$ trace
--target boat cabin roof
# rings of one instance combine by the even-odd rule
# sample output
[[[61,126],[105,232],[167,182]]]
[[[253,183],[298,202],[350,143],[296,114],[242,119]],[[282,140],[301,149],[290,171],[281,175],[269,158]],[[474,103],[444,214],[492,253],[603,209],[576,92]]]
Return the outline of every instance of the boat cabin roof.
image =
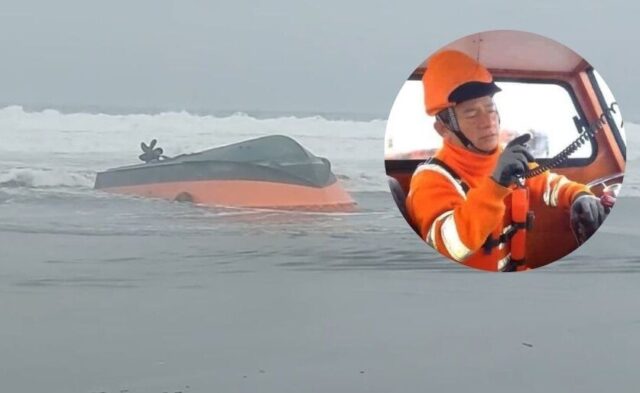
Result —
[[[498,30],[470,35],[455,41],[436,52],[453,49],[463,52],[476,59],[491,71],[496,76],[503,76],[520,72],[539,74],[549,73],[556,74],[574,74],[591,66],[582,57],[569,48],[545,37],[524,32],[507,30]],[[421,79],[429,58],[422,62],[412,74],[410,79]],[[526,50],[522,46],[526,41]]]

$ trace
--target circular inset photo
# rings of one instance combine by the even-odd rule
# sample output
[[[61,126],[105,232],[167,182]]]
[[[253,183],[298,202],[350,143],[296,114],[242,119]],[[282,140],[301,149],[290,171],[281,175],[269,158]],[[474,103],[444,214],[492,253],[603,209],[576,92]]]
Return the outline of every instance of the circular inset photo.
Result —
[[[626,157],[626,143],[620,108],[609,88],[594,67],[572,50],[548,38],[527,32],[499,30],[473,34],[452,42],[431,55],[413,71],[398,93],[388,119],[385,140],[385,165],[392,194],[399,209],[411,228],[428,244],[449,259],[476,269],[504,272],[528,270],[549,264],[570,253],[586,241],[604,221],[611,210],[622,183]]]

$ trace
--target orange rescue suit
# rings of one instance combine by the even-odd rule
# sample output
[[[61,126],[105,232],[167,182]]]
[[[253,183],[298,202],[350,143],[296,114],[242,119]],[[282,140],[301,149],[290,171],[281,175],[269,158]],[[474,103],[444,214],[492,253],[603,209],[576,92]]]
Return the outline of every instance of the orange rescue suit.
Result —
[[[509,261],[510,253],[510,240],[500,243],[488,249],[484,245],[490,235],[494,239],[499,239],[501,234],[508,233],[511,228],[511,195],[513,188],[503,187],[491,178],[502,149],[498,149],[490,155],[476,153],[452,144],[445,140],[442,148],[435,154],[435,158],[446,164],[470,189],[466,192],[458,181],[439,165],[427,163],[419,166],[412,176],[409,193],[406,200],[407,210],[413,224],[425,241],[445,256],[471,267],[491,271],[501,271]],[[544,205],[568,210],[577,195],[586,192],[592,194],[585,185],[570,181],[566,177],[547,171],[540,175],[527,179],[525,185],[529,190],[530,209],[535,211],[537,206]]]

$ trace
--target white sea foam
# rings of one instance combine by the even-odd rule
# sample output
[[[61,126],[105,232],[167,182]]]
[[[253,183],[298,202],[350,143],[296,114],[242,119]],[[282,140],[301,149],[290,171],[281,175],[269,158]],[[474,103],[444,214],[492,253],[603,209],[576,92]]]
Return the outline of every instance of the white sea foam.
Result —
[[[330,120],[320,116],[300,117],[293,116],[259,119],[243,113],[237,113],[224,117],[194,115],[184,111],[153,114],[110,115],[104,114],[74,113],[67,114],[51,109],[31,113],[18,106],[0,108],[0,182],[35,187],[64,186],[88,186],[86,170],[96,172],[107,168],[139,162],[140,142],[156,139],[167,155],[172,156],[267,135],[280,134],[291,136],[316,155],[328,158],[331,162],[335,173],[341,176],[347,188],[352,191],[386,191],[386,181],[382,163],[385,120],[362,121],[344,120]]]
[[[192,152],[265,135],[280,134],[291,136],[315,154],[330,159],[335,172],[350,191],[387,191],[387,184],[383,164],[383,144],[386,121],[329,120],[320,116],[299,117],[291,116],[261,119],[240,112],[224,117],[191,114],[185,111],[150,114],[110,115],[106,114],[72,113],[66,114],[52,109],[30,112],[19,106],[10,106],[0,109],[0,184],[30,187],[91,187],[96,172],[108,168],[138,162],[141,141],[147,142],[155,138],[168,156]],[[640,196],[640,125],[626,122],[626,132],[628,165],[623,196]]]
[[[61,168],[56,169],[28,168],[14,168],[4,172],[0,172],[0,187],[5,187],[9,188],[14,187],[39,188],[67,187],[80,188],[89,188],[93,187],[95,175],[89,172],[80,172],[72,170],[65,170]]]
[[[18,105],[0,109],[0,129],[3,151],[73,152],[138,152],[140,142],[156,138],[173,152],[178,153],[269,134],[283,134],[302,139],[319,140],[326,143],[314,143],[316,149],[327,151],[340,150],[343,141],[353,141],[372,140],[379,145],[377,150],[381,151],[385,124],[384,120],[361,121],[339,120],[330,120],[317,116],[299,118],[292,116],[269,119],[258,119],[243,113],[237,113],[226,117],[204,116],[194,115],[187,112],[170,112],[155,114],[112,115],[79,113],[63,114],[56,110],[46,110],[38,112],[28,112]]]

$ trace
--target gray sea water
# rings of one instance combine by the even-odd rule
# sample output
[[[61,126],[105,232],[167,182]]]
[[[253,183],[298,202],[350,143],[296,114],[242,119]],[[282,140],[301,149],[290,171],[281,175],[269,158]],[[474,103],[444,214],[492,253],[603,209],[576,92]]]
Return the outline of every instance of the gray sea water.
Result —
[[[28,112],[13,107],[0,110],[0,356],[0,386],[7,392],[357,392],[420,391],[537,392],[541,391],[634,392],[640,382],[636,369],[640,359],[640,320],[637,285],[640,269],[638,224],[640,200],[636,195],[637,158],[630,153],[627,182],[615,208],[601,230],[573,254],[549,266],[529,273],[504,275],[476,272],[443,260],[419,240],[400,216],[388,192],[382,162],[383,121],[326,120],[322,117],[258,119],[245,115],[218,118],[178,114],[125,116]],[[359,205],[355,213],[296,213],[258,209],[223,209],[100,193],[91,189],[95,171],[136,161],[138,142],[159,136],[164,149],[179,153],[273,132],[291,134],[314,153],[330,158],[336,172]]]

